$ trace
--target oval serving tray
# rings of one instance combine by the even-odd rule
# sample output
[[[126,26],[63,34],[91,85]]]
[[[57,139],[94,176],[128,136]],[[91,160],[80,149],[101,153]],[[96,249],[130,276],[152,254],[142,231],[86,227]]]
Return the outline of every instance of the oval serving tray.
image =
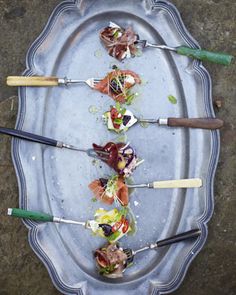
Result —
[[[149,126],[145,129],[137,125],[128,131],[127,138],[145,161],[135,172],[133,178],[136,183],[155,180],[202,177],[204,185],[201,189],[157,190],[141,190],[133,192],[130,206],[136,219],[138,229],[136,235],[124,238],[121,244],[135,249],[148,243],[199,226],[202,231],[201,237],[196,241],[182,243],[156,251],[150,251],[136,258],[134,265],[127,271],[122,279],[110,280],[97,275],[91,251],[105,243],[102,239],[92,236],[91,233],[73,225],[40,224],[30,221],[23,221],[29,230],[29,242],[32,248],[45,265],[56,287],[64,294],[166,294],[176,289],[182,281],[190,263],[201,249],[207,237],[207,223],[213,213],[213,180],[219,154],[219,131],[213,131]],[[173,46],[186,45],[194,48],[199,46],[186,30],[176,8],[167,1],[144,1],[106,0],[90,1],[65,1],[56,7],[43,31],[30,48],[27,55],[27,67],[24,76],[39,75],[75,78],[101,77],[111,70],[112,65],[116,64],[123,69],[130,69],[140,74],[143,80],[139,96],[130,108],[137,114],[141,113],[145,117],[210,117],[214,116],[211,100],[211,81],[208,73],[199,61],[193,61],[185,57],[154,49],[146,50],[143,55],[120,63],[109,56],[99,41],[99,30],[112,21],[124,26],[132,25],[141,38],[155,43],[168,44]],[[108,167],[76,152],[58,149],[13,139],[12,153],[20,190],[19,196],[21,208],[47,212],[59,216],[73,219],[84,220],[91,218],[95,209],[106,206],[91,201],[92,196],[87,186],[91,180],[111,173]],[[44,88],[23,87],[19,88],[19,108],[16,128],[50,137],[84,147],[90,147],[93,142],[102,144],[117,137],[112,133],[108,132],[102,123],[101,115],[112,104],[112,100],[84,86]],[[171,104],[168,100],[168,95],[174,95],[177,99],[177,104]],[[95,113],[88,110],[97,109]]]

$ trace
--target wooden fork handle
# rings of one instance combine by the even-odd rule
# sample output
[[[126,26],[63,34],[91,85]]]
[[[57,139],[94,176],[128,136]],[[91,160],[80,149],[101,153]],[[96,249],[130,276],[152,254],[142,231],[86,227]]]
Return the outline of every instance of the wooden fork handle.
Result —
[[[186,127],[193,128],[210,129],[212,130],[221,128],[223,125],[223,121],[219,119],[215,118],[168,118],[167,125],[173,127]]]
[[[8,76],[6,82],[8,86],[57,86],[59,85],[57,77],[51,77],[33,76]]]
[[[192,179],[186,179],[174,180],[156,181],[152,184],[154,189],[158,189],[175,188],[190,188],[201,187],[202,185],[202,180],[199,178],[194,178]]]

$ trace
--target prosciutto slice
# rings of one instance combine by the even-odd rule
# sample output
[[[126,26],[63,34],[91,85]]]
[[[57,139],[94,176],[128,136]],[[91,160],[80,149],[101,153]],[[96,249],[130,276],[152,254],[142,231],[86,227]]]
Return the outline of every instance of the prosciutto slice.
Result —
[[[137,49],[135,45],[135,43],[139,38],[137,34],[136,34],[130,26],[126,29],[122,28],[117,25],[112,23],[107,27],[103,29],[100,33],[100,38],[102,42],[108,51],[109,55],[121,61],[122,60],[136,55]]]
[[[106,187],[105,187],[107,180],[102,179],[98,179],[93,181],[89,185],[90,190],[93,192],[95,197],[99,200],[109,205],[111,205],[114,201],[116,199],[120,202],[122,206],[127,206],[129,202],[128,188],[124,182],[124,181],[123,177],[119,176],[116,183],[117,190],[114,195],[109,195],[106,191]]]
[[[128,70],[121,70],[117,69],[107,74],[107,76],[98,83],[95,85],[94,90],[95,89],[99,91],[112,97],[115,101],[119,101],[121,103],[125,103],[130,95],[129,91],[128,90],[136,84],[140,84],[141,83],[141,79],[140,78],[137,74],[132,71]]]
[[[118,248],[116,244],[112,244],[102,248],[96,250],[94,255],[96,260],[96,262],[101,274],[110,278],[118,278],[123,276],[123,272],[126,266],[127,259],[127,255],[121,250]]]

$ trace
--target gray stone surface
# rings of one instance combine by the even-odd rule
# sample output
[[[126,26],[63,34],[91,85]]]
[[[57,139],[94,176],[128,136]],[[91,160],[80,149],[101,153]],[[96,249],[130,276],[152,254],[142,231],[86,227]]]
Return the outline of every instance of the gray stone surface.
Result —
[[[235,217],[236,203],[235,193],[236,189],[236,128],[235,124],[236,112],[236,106],[235,102],[236,94],[235,86],[236,82],[236,68],[234,62],[230,67],[208,64],[206,66],[212,76],[213,84],[213,98],[222,101],[222,107],[216,111],[216,115],[225,121],[225,125],[221,132],[221,154],[215,182],[215,212],[209,224],[209,238],[204,248],[192,264],[182,285],[174,294],[179,295],[232,295],[236,294],[236,221]],[[0,136],[0,194],[1,198],[0,211],[0,295],[53,295],[60,294],[53,286],[45,268],[32,251],[27,242],[27,230],[18,219],[8,219],[5,215],[7,207],[13,207],[18,205],[18,192],[16,179],[10,156],[10,139],[4,136]],[[5,86],[5,79],[7,75],[19,74],[24,70],[25,56],[27,49],[43,28],[54,6],[61,1],[57,0],[0,0],[0,117],[0,126],[14,127],[17,110],[17,89]],[[173,1],[181,13],[186,26],[203,47],[214,50],[225,51],[235,55],[236,51],[236,28],[235,24],[236,6],[236,1],[230,0],[177,0]]]

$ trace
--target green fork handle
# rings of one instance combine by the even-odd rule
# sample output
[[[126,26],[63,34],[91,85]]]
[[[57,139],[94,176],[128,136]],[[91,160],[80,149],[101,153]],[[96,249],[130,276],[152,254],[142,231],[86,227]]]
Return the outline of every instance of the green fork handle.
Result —
[[[176,48],[176,52],[181,55],[187,56],[192,58],[197,59],[204,61],[207,61],[224,65],[226,65],[226,66],[230,64],[233,58],[233,56],[225,53],[210,52],[210,51],[199,49],[195,49],[184,46],[180,46]]]
[[[15,217],[22,218],[24,218],[38,221],[49,222],[53,222],[53,216],[50,215],[45,213],[33,211],[30,211],[18,208],[8,208],[8,215]]]

